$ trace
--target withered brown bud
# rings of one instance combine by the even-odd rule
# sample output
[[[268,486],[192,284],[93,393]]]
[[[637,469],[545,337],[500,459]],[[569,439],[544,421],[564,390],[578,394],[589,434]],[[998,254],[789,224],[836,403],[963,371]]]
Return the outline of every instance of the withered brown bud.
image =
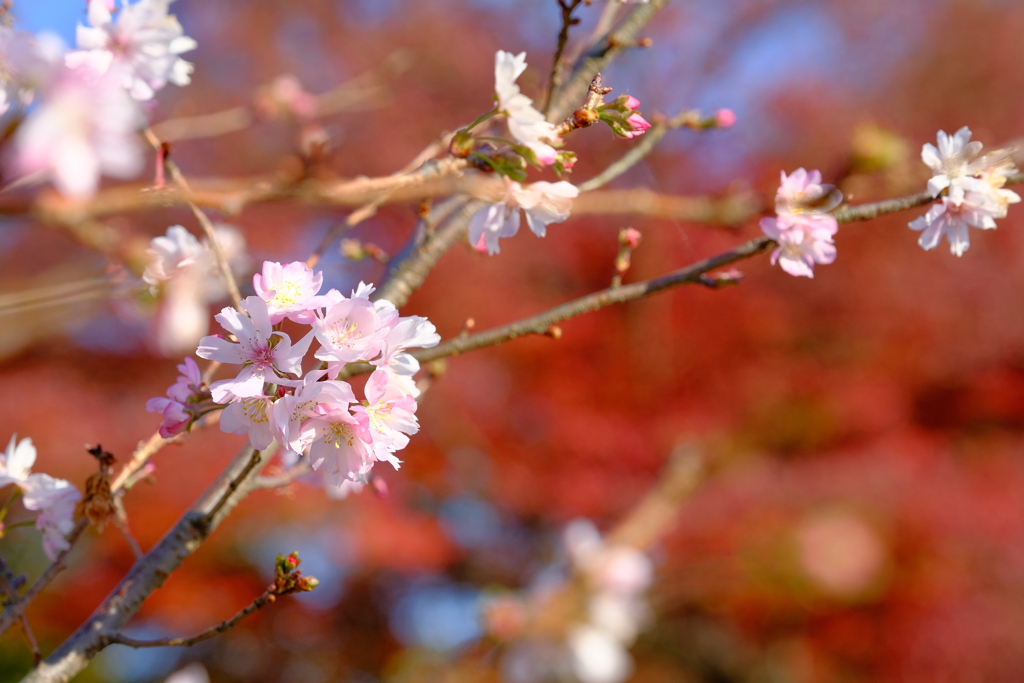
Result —
[[[577,127],[581,128],[589,126],[596,122],[599,118],[598,112],[593,109],[583,108],[576,110],[573,114],[573,124]]]

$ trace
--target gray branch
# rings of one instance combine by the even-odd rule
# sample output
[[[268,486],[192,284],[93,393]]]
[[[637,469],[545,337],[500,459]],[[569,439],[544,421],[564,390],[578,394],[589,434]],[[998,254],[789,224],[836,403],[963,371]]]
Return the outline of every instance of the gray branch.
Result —
[[[238,454],[220,476],[149,553],[139,560],[87,621],[50,656],[23,679],[23,683],[50,683],[67,681],[84,669],[95,655],[115,640],[123,626],[134,616],[146,598],[166,580],[188,556],[195,552],[231,511],[253,488],[259,474],[271,454],[267,450],[260,454],[247,445]]]

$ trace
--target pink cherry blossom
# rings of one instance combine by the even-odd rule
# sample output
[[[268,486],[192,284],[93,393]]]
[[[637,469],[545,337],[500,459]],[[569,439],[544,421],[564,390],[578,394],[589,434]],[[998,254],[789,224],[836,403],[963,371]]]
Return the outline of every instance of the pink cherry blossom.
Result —
[[[776,212],[786,225],[800,222],[805,217],[817,221],[823,217],[827,220],[835,220],[825,214],[842,203],[842,193],[832,185],[822,184],[822,176],[819,170],[807,171],[803,168],[799,168],[788,176],[783,170],[781,174],[781,183],[776,196]]]
[[[196,416],[192,409],[207,396],[199,367],[191,357],[185,357],[183,364],[176,366],[180,374],[173,385],[166,392],[167,397],[157,397],[146,402],[146,411],[162,414],[163,419],[160,429],[160,435],[165,438],[170,438],[186,430]]]
[[[365,417],[360,423],[364,440],[369,444],[376,460],[391,462],[397,469],[399,462],[393,453],[405,447],[409,442],[409,435],[415,434],[419,428],[415,415],[417,404],[415,398],[407,393],[402,385],[393,381],[393,374],[384,369],[378,369],[370,376],[365,388],[367,406],[354,406],[353,411],[356,415]]]
[[[373,303],[362,297],[355,296],[350,299],[343,299],[329,306],[323,314],[319,314],[313,324],[313,331],[321,346],[314,355],[318,359],[341,365],[350,362],[373,359],[380,354],[386,331],[381,329],[381,317]],[[332,370],[332,376],[338,374]]]
[[[275,324],[287,318],[301,324],[311,324],[315,319],[316,296],[322,286],[323,276],[321,271],[313,272],[304,262],[293,262],[283,266],[279,263],[266,261],[263,266],[262,273],[253,275],[253,283],[256,293],[267,302],[271,323]]]
[[[91,27],[79,25],[77,31],[77,43],[80,50],[69,52],[66,58],[68,66],[74,68],[85,64],[102,73],[113,72],[135,100],[146,101],[169,82],[182,86],[189,84],[193,66],[178,56],[197,47],[196,41],[184,35],[181,25],[173,15],[168,15],[168,6],[172,0],[144,0],[131,4],[125,0],[115,21],[109,0],[90,0],[88,7],[88,16]]]
[[[836,250],[832,239],[835,232],[834,222],[815,223],[803,222],[784,226],[781,218],[762,218],[760,226],[765,235],[776,241],[779,246],[772,252],[771,262],[774,266],[777,262],[790,275],[813,278],[814,264],[831,264],[836,259]]]
[[[302,442],[308,445],[310,461],[313,468],[338,483],[345,479],[355,480],[370,471],[374,462],[374,455],[369,445],[360,434],[365,434],[365,428],[349,410],[349,406],[356,401],[351,389],[346,383],[327,381],[322,389],[311,418],[303,424],[301,431]]]
[[[962,184],[964,190],[979,190],[973,175],[971,166],[979,157],[983,144],[977,141],[969,142],[973,132],[965,126],[951,136],[940,130],[937,136],[938,147],[926,143],[922,149],[922,159],[936,174],[928,181],[928,191],[934,196],[938,196],[940,192],[956,182]]]
[[[274,425],[271,419],[273,412],[273,398],[269,396],[253,396],[239,399],[228,404],[223,411],[219,422],[221,430],[226,433],[241,434],[247,434],[253,448],[257,450],[263,450],[269,447],[275,438]]]
[[[266,301],[256,296],[249,296],[241,303],[246,316],[232,308],[225,308],[216,317],[223,327],[234,335],[238,342],[232,342],[216,336],[206,336],[201,341],[196,354],[203,358],[229,364],[242,364],[243,368],[236,378],[215,382],[210,386],[213,399],[218,403],[226,403],[236,398],[246,398],[262,395],[264,382],[275,383],[287,374],[298,376],[302,375],[301,362],[312,340],[312,332],[293,345],[287,333],[272,330]]]
[[[43,550],[52,562],[60,551],[69,549],[70,545],[66,539],[67,534],[75,527],[73,520],[76,504],[81,498],[79,491],[67,481],[54,478],[44,474],[33,475],[32,487],[25,492],[24,505],[27,510],[39,511],[36,521],[36,528],[42,532]]]

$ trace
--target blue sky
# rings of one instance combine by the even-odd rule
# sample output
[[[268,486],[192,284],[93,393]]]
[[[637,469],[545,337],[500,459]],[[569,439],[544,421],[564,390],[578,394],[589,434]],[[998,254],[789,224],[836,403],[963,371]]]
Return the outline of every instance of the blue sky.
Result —
[[[12,11],[16,19],[16,27],[34,33],[45,30],[58,34],[71,46],[74,42],[75,26],[79,21],[84,19],[85,0],[15,0]]]

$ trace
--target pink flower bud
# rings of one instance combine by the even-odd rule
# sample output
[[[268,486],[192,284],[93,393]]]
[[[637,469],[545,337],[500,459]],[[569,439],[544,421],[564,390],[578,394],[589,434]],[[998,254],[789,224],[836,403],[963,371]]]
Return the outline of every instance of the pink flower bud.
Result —
[[[717,111],[715,117],[715,122],[718,127],[723,128],[728,128],[735,124],[736,116],[732,110],[726,108],[722,108]]]
[[[640,113],[634,113],[625,120],[632,127],[634,136],[642,134],[652,126]]]
[[[639,109],[641,103],[638,99],[632,96],[626,96],[625,105],[629,110],[635,111]]]
[[[642,234],[634,228],[626,228],[620,232],[620,237],[619,235],[620,242],[631,249],[637,248]]]

